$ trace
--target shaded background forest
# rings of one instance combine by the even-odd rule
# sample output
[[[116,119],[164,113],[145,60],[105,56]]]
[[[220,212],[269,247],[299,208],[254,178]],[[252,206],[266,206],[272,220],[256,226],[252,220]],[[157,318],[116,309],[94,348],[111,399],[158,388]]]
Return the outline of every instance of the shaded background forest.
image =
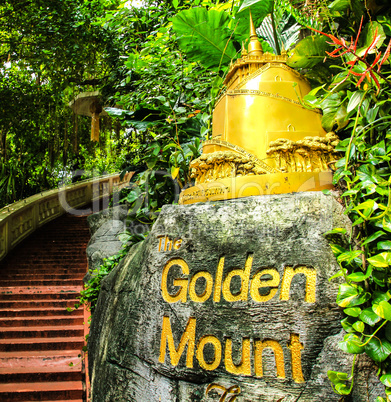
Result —
[[[0,11],[0,206],[70,181],[73,171],[84,170],[84,177],[117,171],[129,165],[146,164],[139,161],[147,143],[162,131],[161,127],[172,112],[162,114],[162,96],[176,98],[175,113],[187,117],[192,111],[199,110],[209,80],[200,76],[196,63],[187,63],[177,49],[169,27],[164,27],[177,9],[168,1],[145,1],[143,7],[134,7],[132,3],[119,0],[67,0],[54,2],[47,0],[14,0],[2,2]],[[79,93],[100,90],[105,106],[117,106],[112,117],[101,117],[99,142],[90,142],[91,118],[75,114],[68,105]],[[128,110],[120,120],[116,116],[122,114],[118,107]],[[133,120],[133,124],[127,124],[126,119]]]

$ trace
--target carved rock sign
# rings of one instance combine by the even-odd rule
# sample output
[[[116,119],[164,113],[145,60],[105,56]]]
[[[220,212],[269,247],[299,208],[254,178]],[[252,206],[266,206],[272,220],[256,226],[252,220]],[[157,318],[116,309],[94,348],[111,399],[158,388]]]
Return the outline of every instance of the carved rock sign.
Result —
[[[89,346],[93,400],[100,401],[290,401],[336,401],[340,398],[333,393],[326,376],[327,370],[314,370],[323,352],[324,339],[340,332],[340,312],[335,303],[338,285],[328,280],[339,269],[323,234],[335,227],[348,227],[349,223],[343,213],[342,208],[333,197],[317,192],[257,197],[215,203],[165,207],[146,241],[132,249],[122,264],[105,280],[92,324]]]

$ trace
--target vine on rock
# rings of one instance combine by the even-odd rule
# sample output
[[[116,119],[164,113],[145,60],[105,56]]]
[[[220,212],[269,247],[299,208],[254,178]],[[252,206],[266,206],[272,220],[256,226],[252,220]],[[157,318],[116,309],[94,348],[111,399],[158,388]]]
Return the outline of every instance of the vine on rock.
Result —
[[[318,32],[328,37],[336,50],[326,53],[331,57],[340,59],[339,73],[334,76],[329,89],[317,88],[304,98],[311,106],[322,108],[326,119],[333,117],[332,124],[339,124],[344,129],[340,136],[348,136],[339,143],[337,150],[344,153],[344,157],[337,162],[334,182],[341,190],[347,213],[354,224],[352,233],[346,233],[346,229],[334,229],[325,236],[339,237],[340,241],[330,244],[341,270],[331,279],[339,277],[344,279],[340,285],[336,302],[344,311],[346,316],[341,323],[346,333],[339,345],[342,350],[354,355],[351,373],[329,371],[328,375],[336,392],[341,395],[350,395],[354,384],[354,367],[357,355],[365,353],[377,363],[379,380],[384,384],[387,397],[391,395],[391,294],[389,285],[391,281],[391,178],[391,145],[390,108],[391,84],[388,78],[390,72],[389,67],[390,41],[383,54],[380,50],[386,36],[380,23],[370,21],[366,27],[367,36],[364,40],[365,46],[359,47],[363,21],[362,17],[356,38],[349,42],[328,33]],[[385,400],[379,396],[375,401],[380,402]]]

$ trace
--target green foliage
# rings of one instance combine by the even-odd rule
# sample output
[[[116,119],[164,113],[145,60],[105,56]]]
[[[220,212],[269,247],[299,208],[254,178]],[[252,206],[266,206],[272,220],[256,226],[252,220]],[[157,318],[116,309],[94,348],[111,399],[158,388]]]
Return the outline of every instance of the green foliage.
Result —
[[[126,255],[132,246],[137,243],[144,240],[147,234],[141,235],[133,235],[124,233],[121,239],[123,241],[123,245],[118,253],[105,259],[101,265],[90,273],[91,277],[80,293],[80,303],[76,304],[74,308],[78,308],[82,303],[88,306],[92,314],[94,312],[101,287],[101,282],[122,260]]]
[[[297,44],[294,50],[290,55],[288,61],[288,65],[293,68],[309,68],[313,67],[322,62],[325,58],[325,52],[331,49],[326,37],[317,35],[318,36],[310,36],[305,38]]]
[[[119,1],[113,0],[94,0],[90,1],[72,0],[53,1],[47,0],[13,1],[5,0],[0,6],[0,64],[7,62],[25,63],[41,80],[50,79],[60,90],[68,79],[77,80],[82,80],[89,74],[96,74],[97,69],[101,67],[97,61],[97,53],[101,47],[108,44],[109,39],[104,31],[98,29],[94,24],[94,19],[117,5]]]
[[[128,222],[152,225],[156,219],[162,206],[177,201],[180,189],[192,183],[189,168],[190,161],[199,156],[201,149],[201,140],[211,132],[211,116],[213,104],[221,85],[221,78],[213,72],[204,73],[198,63],[190,61],[179,51],[171,23],[167,19],[176,11],[164,2],[158,3],[151,3],[148,8],[119,8],[100,20],[100,24],[108,30],[121,30],[128,55],[122,57],[122,66],[110,78],[103,90],[107,99],[113,106],[106,109],[112,116],[121,120],[123,126],[127,127],[126,135],[131,145],[123,171],[136,171],[129,188],[121,192],[121,201],[129,206]],[[93,311],[99,292],[101,281],[126,254],[125,248],[117,255],[107,260],[93,276],[83,293],[81,302],[90,303]],[[139,236],[129,235],[132,244],[143,239]],[[178,9],[187,8],[177,4]],[[128,24],[129,30],[125,29]]]
[[[108,157],[97,158],[103,149],[110,159],[120,157],[125,140],[117,147],[118,141],[114,145],[110,137],[114,131],[112,123],[105,119],[101,121],[101,138],[99,144],[92,144],[89,139],[91,120],[87,117],[77,117],[67,105],[79,92],[95,89],[94,85],[100,84],[114,65],[111,61],[118,52],[118,44],[111,32],[99,28],[94,21],[117,6],[118,1],[93,1],[69,0],[57,2],[44,0],[6,1],[0,4],[0,170],[2,174],[0,181],[0,207],[43,190],[56,187],[64,179],[68,180],[73,170],[83,169],[106,170],[106,168],[94,169]],[[112,163],[107,169],[120,169]]]
[[[296,9],[286,0],[246,0],[242,1],[233,1],[230,7],[216,6],[208,9],[199,7],[181,11],[173,19],[173,29],[179,37],[179,45],[190,60],[201,63],[204,67],[218,71],[225,71],[229,65],[229,61],[239,57],[239,49],[249,40],[250,8],[254,23],[263,39],[263,46],[265,51],[272,51],[280,55],[282,44],[286,50],[298,39],[300,27],[295,21],[307,21],[312,25],[311,21]]]
[[[330,4],[327,12],[322,36],[311,36],[300,42],[292,53],[290,63],[299,67],[312,68],[311,77],[327,83],[315,89],[303,98],[307,106],[323,109],[323,125],[327,131],[337,130],[341,140],[336,149],[344,156],[337,161],[334,182],[341,192],[341,197],[346,207],[346,211],[353,223],[353,233],[347,233],[342,229],[336,229],[326,234],[327,238],[339,237],[340,242],[332,242],[331,246],[341,270],[334,277],[342,278],[336,302],[344,311],[346,316],[341,323],[346,333],[339,346],[342,350],[355,356],[351,373],[329,371],[328,375],[335,391],[341,395],[349,395],[353,387],[354,369],[357,354],[365,353],[377,363],[380,381],[385,385],[387,396],[391,395],[389,378],[391,374],[391,338],[390,334],[391,308],[390,298],[391,266],[391,183],[390,106],[391,86],[387,76],[391,74],[387,42],[391,39],[385,16],[378,16],[378,21],[374,10],[370,20],[361,1],[347,2],[338,0]],[[327,74],[317,75],[319,65],[326,56]],[[304,55],[308,51],[312,60],[306,61]],[[332,47],[324,53],[327,41]],[[320,45],[314,46],[314,41]]]
[[[259,34],[271,45],[274,53],[279,54],[282,49],[289,50],[298,40],[301,27],[287,11],[284,7],[279,6],[278,1],[275,5],[274,17],[272,19],[272,14],[266,16],[258,29]]]
[[[201,63],[205,68],[224,66],[228,65],[231,59],[235,58],[236,54],[236,50],[231,40],[231,34],[226,28],[230,20],[229,15],[224,11],[212,10],[207,10],[204,8],[192,8],[181,12],[173,18],[173,27],[176,33],[179,37],[179,44],[190,59],[195,59]]]

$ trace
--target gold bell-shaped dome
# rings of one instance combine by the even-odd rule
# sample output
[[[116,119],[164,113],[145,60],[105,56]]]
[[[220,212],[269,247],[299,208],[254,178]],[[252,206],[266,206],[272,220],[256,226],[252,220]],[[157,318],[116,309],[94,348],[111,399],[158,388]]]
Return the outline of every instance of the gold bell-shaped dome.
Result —
[[[264,53],[258,39],[250,14],[250,39],[248,50],[242,49],[242,57],[231,66],[224,82],[227,89],[217,102],[213,114],[212,138],[203,144],[203,155],[191,163],[192,176],[196,185],[181,192],[179,203],[185,204],[267,194],[277,194],[302,191],[314,191],[332,188],[332,173],[329,167],[337,157],[335,150],[339,138],[332,132],[327,134],[321,126],[321,111],[305,108],[300,100],[312,89],[305,78],[286,64],[287,58],[286,51],[279,55]]]

